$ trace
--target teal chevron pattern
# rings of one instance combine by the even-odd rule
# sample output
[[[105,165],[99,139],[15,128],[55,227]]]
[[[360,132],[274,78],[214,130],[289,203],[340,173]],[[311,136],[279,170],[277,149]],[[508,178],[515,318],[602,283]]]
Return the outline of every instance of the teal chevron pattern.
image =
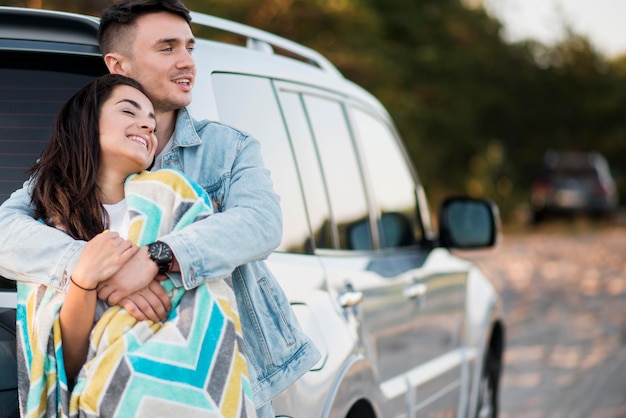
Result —
[[[171,293],[173,308],[166,322],[137,321],[119,306],[111,307],[95,325],[91,335],[89,356],[71,392],[67,391],[68,386],[63,369],[62,346],[58,317],[63,294],[37,285],[25,286],[19,289],[18,311],[20,335],[20,362],[27,371],[20,374],[20,394],[26,393],[27,402],[23,402],[28,417],[184,417],[228,417],[239,418],[256,416],[243,347],[241,327],[230,279],[211,282],[188,291],[174,287],[169,279],[162,284]],[[200,187],[181,174],[171,170],[161,170],[153,173],[144,172],[128,178],[125,188],[131,221],[129,238],[139,245],[155,241],[161,235],[202,219],[212,213],[211,203]]]

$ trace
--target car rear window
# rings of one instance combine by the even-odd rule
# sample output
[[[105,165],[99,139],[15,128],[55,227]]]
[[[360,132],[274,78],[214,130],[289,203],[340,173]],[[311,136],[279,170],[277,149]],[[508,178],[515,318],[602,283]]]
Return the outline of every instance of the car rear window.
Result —
[[[49,139],[54,120],[63,103],[79,89],[105,70],[100,57],[54,54],[7,52],[0,51],[0,203],[4,202],[12,192],[19,188],[28,177],[28,170],[35,162]],[[14,288],[14,283],[0,279],[0,289]]]
[[[27,179],[29,169],[35,162],[49,139],[54,119],[62,104],[79,88],[92,79],[83,75],[36,70],[20,69],[0,69],[0,119],[0,201],[4,202],[14,190],[20,187],[23,181]]]

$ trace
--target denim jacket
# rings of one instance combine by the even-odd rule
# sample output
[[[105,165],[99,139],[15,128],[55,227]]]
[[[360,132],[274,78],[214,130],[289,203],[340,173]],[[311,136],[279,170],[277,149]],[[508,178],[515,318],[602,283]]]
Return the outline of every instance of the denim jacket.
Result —
[[[312,367],[319,360],[319,353],[310,339],[303,333],[283,291],[263,261],[279,244],[282,234],[282,223],[278,196],[274,193],[268,170],[264,168],[258,140],[217,122],[193,120],[186,109],[180,109],[176,125],[173,147],[162,159],[163,167],[182,171],[202,186],[210,196],[218,213],[159,239],[171,246],[182,272],[170,275],[177,285],[190,289],[206,281],[222,279],[231,275],[240,313],[244,339],[244,351],[248,361],[250,377],[257,407],[269,401]],[[62,232],[45,226],[34,220],[27,183],[0,207],[0,274],[10,279],[34,281],[54,286],[62,290],[67,288],[69,275],[79,258],[84,242],[75,241]]]

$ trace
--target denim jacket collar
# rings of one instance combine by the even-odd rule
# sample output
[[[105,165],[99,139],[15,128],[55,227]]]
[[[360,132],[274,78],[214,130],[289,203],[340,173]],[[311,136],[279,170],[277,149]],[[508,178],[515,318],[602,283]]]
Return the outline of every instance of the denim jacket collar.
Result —
[[[188,108],[180,108],[178,111],[174,133],[174,147],[179,147],[196,146],[201,145],[202,141],[197,132],[209,123],[207,120],[196,121],[190,116]]]

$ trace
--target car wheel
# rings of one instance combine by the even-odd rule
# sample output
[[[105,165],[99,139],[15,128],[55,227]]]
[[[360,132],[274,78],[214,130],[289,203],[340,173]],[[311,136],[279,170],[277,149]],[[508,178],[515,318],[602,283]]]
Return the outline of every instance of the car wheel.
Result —
[[[545,212],[542,210],[537,210],[532,212],[532,219],[531,217],[532,224],[536,225],[542,223],[545,219]]]
[[[497,418],[497,396],[493,377],[489,372],[487,367],[481,377],[479,389],[478,403],[476,413],[476,418]]]

